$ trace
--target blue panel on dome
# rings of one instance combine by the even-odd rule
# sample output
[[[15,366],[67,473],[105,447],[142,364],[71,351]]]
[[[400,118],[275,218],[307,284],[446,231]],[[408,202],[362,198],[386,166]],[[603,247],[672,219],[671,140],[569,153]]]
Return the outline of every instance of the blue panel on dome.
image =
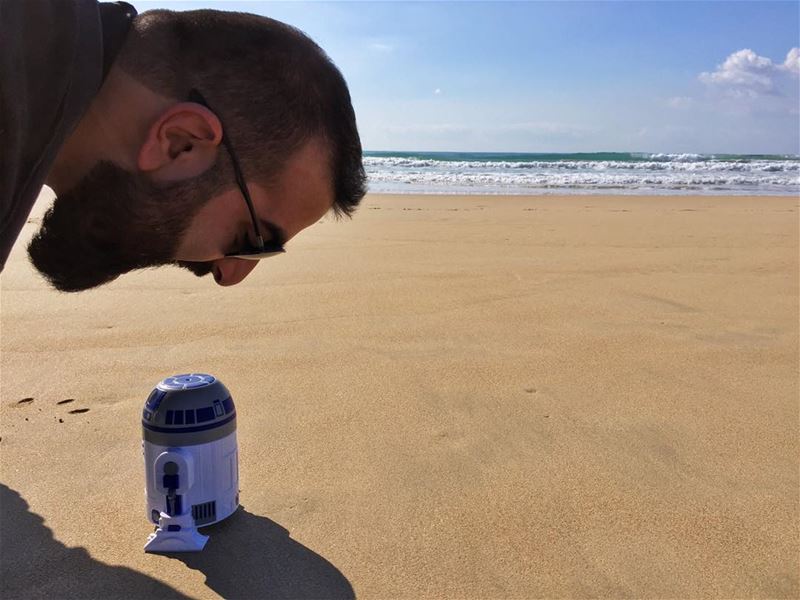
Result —
[[[146,405],[149,410],[153,411],[157,410],[161,402],[166,395],[166,392],[155,388],[151,393],[146,401]]]
[[[196,411],[197,422],[200,423],[206,422],[214,419],[214,411],[212,407],[205,407],[203,408],[198,408]]]
[[[219,428],[224,426],[236,420],[236,414],[231,414],[231,415],[222,420],[213,421],[204,425],[198,425],[187,427],[186,426],[180,427],[164,427],[152,425],[145,422],[141,423],[143,428],[153,432],[174,434],[193,433]],[[209,420],[213,420],[212,416]]]
[[[185,423],[188,424],[194,424],[195,422],[195,410],[193,409],[189,409],[185,410]]]
[[[184,414],[183,410],[176,410],[175,413],[174,417],[173,424],[178,425],[182,425],[184,421]]]
[[[234,404],[231,397],[229,397],[224,400],[223,399],[223,404],[224,410],[226,414],[233,412],[234,408]]]
[[[170,410],[169,409],[166,413],[165,420],[165,424],[169,425],[173,425],[174,411]]]
[[[158,384],[158,388],[165,391],[178,390],[195,389],[208,386],[212,384],[217,380],[214,376],[206,374],[196,373],[182,374],[167,378]]]

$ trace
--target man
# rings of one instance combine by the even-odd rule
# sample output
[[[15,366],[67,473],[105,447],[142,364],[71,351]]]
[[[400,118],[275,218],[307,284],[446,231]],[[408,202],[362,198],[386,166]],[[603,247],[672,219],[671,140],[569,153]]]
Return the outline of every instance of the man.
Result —
[[[211,272],[219,285],[234,285],[246,277],[261,258],[283,252],[283,244],[332,209],[337,216],[352,214],[366,191],[360,142],[346,82],[322,50],[304,34],[282,23],[256,15],[206,10],[179,12],[159,10],[138,14],[125,2],[98,4],[93,0],[0,0],[0,218],[0,268],[4,263],[44,182],[54,189],[57,198],[27,250],[35,267],[60,291],[78,291],[104,284],[133,269],[176,263],[201,276]]]

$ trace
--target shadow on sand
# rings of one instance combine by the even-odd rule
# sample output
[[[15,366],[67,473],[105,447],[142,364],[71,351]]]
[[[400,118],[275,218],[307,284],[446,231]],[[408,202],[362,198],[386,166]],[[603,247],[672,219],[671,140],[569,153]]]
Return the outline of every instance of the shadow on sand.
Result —
[[[200,530],[211,537],[202,553],[184,553],[167,555],[205,574],[207,586],[224,598],[261,599],[355,599],[352,586],[339,570],[324,558],[290,538],[287,530],[269,519],[252,514],[240,506],[239,510],[222,522]]]
[[[202,530],[211,537],[202,553],[166,555],[164,558],[177,560],[205,574],[207,586],[225,599],[320,598],[354,599],[353,589],[345,577],[328,561],[289,537],[288,531],[272,521],[252,514],[240,507],[239,511],[221,523]],[[126,567],[108,565],[94,559],[81,547],[68,547],[57,541],[40,516],[30,511],[27,502],[15,491],[0,483],[0,598],[16,599],[25,598],[113,598],[184,599],[189,597],[160,581]]]
[[[125,567],[107,565],[94,559],[81,547],[68,547],[55,540],[50,529],[44,526],[43,518],[29,510],[29,506],[17,492],[0,483],[0,597],[9,599],[36,598],[190,598],[171,587],[146,575]]]

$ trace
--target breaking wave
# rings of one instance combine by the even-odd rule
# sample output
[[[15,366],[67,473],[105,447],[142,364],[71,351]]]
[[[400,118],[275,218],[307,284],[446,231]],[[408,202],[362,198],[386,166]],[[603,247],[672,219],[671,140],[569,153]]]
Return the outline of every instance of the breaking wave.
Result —
[[[726,155],[614,153],[549,154],[453,153],[366,152],[364,160],[372,192],[441,193],[556,193],[560,190],[588,192],[610,190],[632,193],[770,194],[791,195],[800,193],[800,157],[789,155]]]

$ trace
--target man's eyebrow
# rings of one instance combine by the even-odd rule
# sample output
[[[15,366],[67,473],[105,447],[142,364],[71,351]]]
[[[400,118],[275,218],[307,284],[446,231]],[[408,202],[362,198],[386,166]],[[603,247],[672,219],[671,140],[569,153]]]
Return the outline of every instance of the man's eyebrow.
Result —
[[[287,236],[283,229],[271,222],[263,218],[259,218],[259,224],[263,231],[269,233],[269,238],[264,240],[266,242],[283,246],[286,242]]]

